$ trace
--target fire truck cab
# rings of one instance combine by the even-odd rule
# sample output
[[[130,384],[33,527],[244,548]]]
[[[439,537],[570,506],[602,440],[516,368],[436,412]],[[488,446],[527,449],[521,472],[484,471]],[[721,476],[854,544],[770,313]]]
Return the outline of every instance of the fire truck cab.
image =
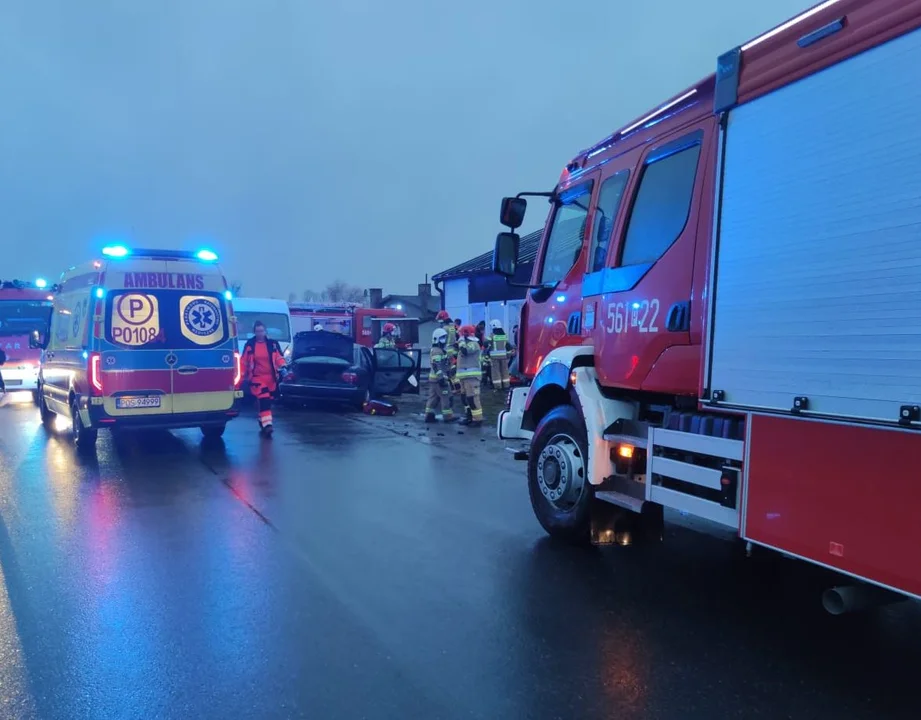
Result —
[[[0,281],[0,349],[5,359],[0,370],[6,392],[29,392],[37,400],[39,370],[42,348],[49,330],[55,288],[42,279],[32,281],[10,280]]]
[[[529,440],[528,486],[534,512],[547,533],[570,540],[610,544],[639,536],[661,538],[666,507],[732,529],[745,541],[803,559],[898,594],[921,597],[921,523],[917,522],[921,498],[915,467],[921,455],[921,205],[921,88],[914,75],[921,62],[921,1],[829,0],[719,57],[716,73],[572,158],[552,191],[504,198],[493,269],[511,279],[516,269],[518,234],[530,196],[547,197],[550,209],[520,326],[520,364],[530,386],[514,390],[499,420],[499,437]],[[857,594],[835,591],[825,598],[828,610],[842,611]]]

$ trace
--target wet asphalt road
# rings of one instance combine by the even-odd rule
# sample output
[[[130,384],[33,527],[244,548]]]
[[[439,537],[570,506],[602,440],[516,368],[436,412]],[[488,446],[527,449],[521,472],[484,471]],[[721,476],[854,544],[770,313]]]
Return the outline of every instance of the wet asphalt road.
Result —
[[[484,718],[617,718],[917,718],[921,713],[917,678],[921,660],[921,613],[914,604],[900,604],[855,617],[831,618],[817,607],[827,577],[800,564],[773,558],[742,560],[730,544],[674,526],[664,546],[581,551],[557,547],[545,539],[529,508],[521,467],[504,452],[490,432],[436,435],[410,419],[393,420],[320,411],[280,414],[274,441],[261,441],[248,418],[230,424],[223,449],[202,450],[197,432],[186,431],[118,441],[101,435],[97,460],[78,462],[65,439],[46,435],[32,406],[0,408],[0,718]]]

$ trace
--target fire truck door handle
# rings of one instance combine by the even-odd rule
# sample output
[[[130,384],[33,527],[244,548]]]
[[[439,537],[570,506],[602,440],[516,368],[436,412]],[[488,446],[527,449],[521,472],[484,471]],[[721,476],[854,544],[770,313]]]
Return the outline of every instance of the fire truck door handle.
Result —
[[[690,303],[686,301],[673,304],[669,310],[666,321],[666,331],[671,332],[685,332],[689,330],[690,321]]]
[[[199,368],[194,366],[182,366],[177,369],[177,373],[184,375],[190,375],[194,374],[198,372]]]

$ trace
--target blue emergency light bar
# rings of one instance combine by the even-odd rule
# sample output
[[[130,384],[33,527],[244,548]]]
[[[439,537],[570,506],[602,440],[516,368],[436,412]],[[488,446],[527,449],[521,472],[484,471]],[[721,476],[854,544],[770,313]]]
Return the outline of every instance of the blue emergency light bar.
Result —
[[[215,262],[219,259],[216,253],[208,249],[201,249],[196,251],[174,250],[140,249],[130,249],[123,245],[112,245],[102,248],[102,255],[111,258],[124,258],[129,256],[139,258],[170,260],[196,260],[204,262]]]

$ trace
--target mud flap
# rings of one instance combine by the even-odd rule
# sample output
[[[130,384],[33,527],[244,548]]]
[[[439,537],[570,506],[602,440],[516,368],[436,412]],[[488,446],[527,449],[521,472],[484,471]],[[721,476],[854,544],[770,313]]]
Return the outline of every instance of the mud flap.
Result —
[[[593,498],[590,510],[590,532],[592,544],[598,546],[616,545],[627,546],[640,542],[644,543],[661,542],[664,536],[664,522],[663,507],[655,503],[644,502],[641,512],[637,513],[614,504]]]

